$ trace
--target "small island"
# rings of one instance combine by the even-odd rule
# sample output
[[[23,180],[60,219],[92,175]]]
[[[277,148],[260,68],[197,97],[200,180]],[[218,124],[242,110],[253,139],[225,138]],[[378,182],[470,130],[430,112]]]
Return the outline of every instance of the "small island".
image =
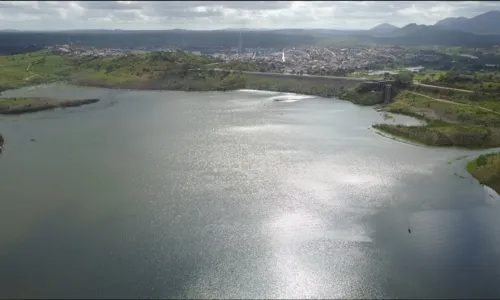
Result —
[[[99,99],[90,99],[68,100],[59,100],[48,98],[30,97],[22,98],[14,97],[12,98],[0,98],[0,114],[4,114],[11,115],[29,113],[46,110],[49,110],[57,108],[75,107],[98,102],[101,100]]]

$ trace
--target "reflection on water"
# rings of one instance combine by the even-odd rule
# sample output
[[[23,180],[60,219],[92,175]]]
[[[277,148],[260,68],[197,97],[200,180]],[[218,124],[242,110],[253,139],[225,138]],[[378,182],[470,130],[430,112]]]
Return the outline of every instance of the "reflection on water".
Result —
[[[400,143],[374,134],[370,124],[384,121],[382,115],[370,108],[355,106],[348,102],[300,95],[246,90],[224,93],[195,93],[93,89],[59,85],[5,92],[7,95],[34,95],[67,98],[102,98],[98,104],[63,110],[48,111],[19,117],[1,117],[0,128],[8,148],[0,157],[0,295],[6,298],[16,297],[171,298],[313,298],[442,297],[479,298],[499,295],[500,265],[499,196],[486,187],[482,187],[463,170],[468,159],[482,152],[453,149],[429,148]],[[404,116],[396,116],[397,123],[416,124],[420,122]]]

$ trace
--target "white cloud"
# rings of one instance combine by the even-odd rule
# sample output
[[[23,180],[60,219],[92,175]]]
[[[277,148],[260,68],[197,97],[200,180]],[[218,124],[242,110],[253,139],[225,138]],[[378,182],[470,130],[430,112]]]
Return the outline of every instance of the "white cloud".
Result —
[[[443,18],[460,16],[471,17],[490,10],[500,10],[500,2],[486,1],[421,2],[417,1],[317,1],[312,2],[302,1],[168,1],[160,2],[124,1],[70,1],[66,2],[46,1],[1,1],[0,6],[0,29],[41,30],[86,29],[170,29],[174,28],[195,29],[218,29],[234,27],[269,28],[324,28],[347,29],[366,29],[385,22],[401,26],[411,23],[430,25]]]

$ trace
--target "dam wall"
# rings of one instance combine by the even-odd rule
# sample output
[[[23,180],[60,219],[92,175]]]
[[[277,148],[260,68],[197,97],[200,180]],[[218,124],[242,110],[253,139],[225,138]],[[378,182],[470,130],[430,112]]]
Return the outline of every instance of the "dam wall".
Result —
[[[302,75],[275,73],[249,72],[241,72],[250,78],[255,79],[261,78],[262,79],[271,79],[274,81],[294,81],[298,84],[305,85],[310,85],[327,86],[331,88],[348,88],[353,87],[367,80],[365,79],[343,77],[325,76]]]
[[[302,94],[326,97],[344,97],[353,98],[349,101],[356,103],[358,102],[364,105],[371,105],[390,101],[393,95],[392,89],[384,87],[389,83],[384,81],[371,81],[366,79],[345,77],[304,75],[245,71],[220,69],[203,70],[211,72],[223,72],[222,78],[226,76],[230,73],[238,73],[242,75],[241,80],[231,87],[227,85],[222,87],[222,90],[228,90],[236,88],[240,88]],[[363,89],[364,86],[365,91],[354,91],[354,86]],[[188,71],[197,72],[202,71],[199,69],[193,69]],[[391,91],[386,95],[387,91]],[[375,94],[370,92],[376,92]]]
[[[361,83],[366,82],[366,79],[345,77],[328,76],[308,75],[288,74],[280,73],[260,72],[242,71],[214,68],[209,70],[216,72],[221,72],[240,73],[245,75],[251,83],[267,81],[267,83],[284,84],[290,85],[294,83],[301,86],[307,86],[311,87],[313,86],[324,87],[332,89],[338,89],[354,87]],[[203,71],[200,69],[190,69],[189,72],[198,72]]]

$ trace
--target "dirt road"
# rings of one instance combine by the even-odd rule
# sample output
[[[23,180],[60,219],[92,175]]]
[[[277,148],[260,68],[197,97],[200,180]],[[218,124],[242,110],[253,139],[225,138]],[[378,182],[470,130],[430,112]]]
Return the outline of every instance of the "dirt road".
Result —
[[[424,97],[435,101],[453,104],[457,105],[461,105],[475,107],[495,114],[500,115],[500,113],[490,109],[477,105],[473,105],[462,103],[460,103],[448,100],[436,98],[422,94],[410,91],[407,92]]]
[[[414,85],[427,87],[441,89],[452,90],[462,92],[470,93],[474,93],[473,91],[469,90],[459,89],[455,88],[445,87],[433,85],[424,84],[416,82],[414,82]]]

